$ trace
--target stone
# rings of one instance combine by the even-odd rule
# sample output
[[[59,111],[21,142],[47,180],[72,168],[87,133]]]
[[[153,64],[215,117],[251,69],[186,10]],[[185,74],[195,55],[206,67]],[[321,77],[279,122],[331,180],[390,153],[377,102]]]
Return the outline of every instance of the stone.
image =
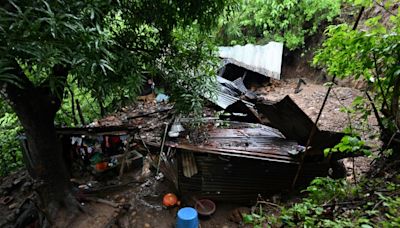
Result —
[[[16,214],[12,213],[8,215],[7,214],[6,220],[10,222],[14,221],[16,216],[14,215]]]
[[[10,209],[14,209],[18,207],[18,203],[13,203],[11,204],[10,204],[8,208]]]

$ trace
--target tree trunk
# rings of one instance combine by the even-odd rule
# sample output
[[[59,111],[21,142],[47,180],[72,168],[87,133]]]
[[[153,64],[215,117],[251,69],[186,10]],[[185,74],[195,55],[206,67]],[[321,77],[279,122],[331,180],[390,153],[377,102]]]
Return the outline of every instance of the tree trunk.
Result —
[[[41,206],[47,217],[48,221],[52,227],[63,227],[67,225],[78,210],[79,206],[77,200],[73,197],[69,180],[69,176],[63,156],[61,143],[56,134],[54,123],[56,112],[60,109],[62,98],[58,95],[63,93],[68,73],[68,68],[60,65],[54,65],[52,74],[48,77],[53,77],[62,78],[57,88],[50,88],[47,81],[36,87],[26,76],[15,60],[11,73],[18,76],[21,81],[20,86],[8,83],[0,84],[3,87],[1,93],[14,109],[25,131],[27,142],[26,165],[30,174],[39,184],[38,191],[41,201]]]
[[[26,155],[28,170],[31,170],[31,176],[35,178],[40,183],[38,191],[43,208],[50,217],[50,221],[60,217],[60,213],[65,213],[69,214],[77,209],[75,200],[71,193],[71,188],[69,180],[69,176],[63,156],[61,143],[56,134],[54,123],[54,116],[50,115],[51,111],[42,105],[38,105],[33,109],[25,109],[26,111],[19,112],[18,116],[24,128],[27,139],[28,151]]]

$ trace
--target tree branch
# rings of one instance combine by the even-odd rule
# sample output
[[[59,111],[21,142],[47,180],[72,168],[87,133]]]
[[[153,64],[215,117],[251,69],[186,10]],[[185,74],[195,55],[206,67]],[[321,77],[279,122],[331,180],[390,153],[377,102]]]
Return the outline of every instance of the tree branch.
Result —
[[[383,100],[381,109],[383,110],[386,105],[386,108],[389,108],[388,103],[387,105],[386,95],[382,86],[382,81],[381,83],[380,77],[381,73],[379,69],[375,52],[373,52],[373,56],[375,72],[379,88],[382,94]]]
[[[396,14],[392,12],[388,9],[385,8],[385,6],[379,3],[375,0],[374,1],[374,3],[385,10],[386,12],[394,16],[398,16]]]
[[[379,113],[375,105],[375,104],[367,91],[366,90],[366,95],[371,104],[373,111],[378,123],[379,127],[380,127],[381,131],[385,133],[386,131],[386,130],[379,115]]]
[[[16,79],[15,83],[8,82],[6,81],[1,81],[0,79],[1,92],[5,99],[9,102],[12,107],[15,107],[16,104],[20,102],[21,98],[25,96],[26,92],[27,91],[35,89],[33,84],[28,78],[21,67],[15,59],[14,59],[7,61],[8,65],[11,69],[6,72],[7,73],[16,76],[15,81]]]
[[[1,93],[17,114],[25,112],[30,109],[31,110],[43,108],[47,107],[53,116],[58,111],[61,106],[64,88],[67,82],[67,78],[69,70],[69,66],[65,66],[58,64],[53,66],[52,73],[48,78],[47,82],[44,86],[43,82],[40,86],[35,86],[29,79],[22,68],[16,60],[12,58],[11,62],[9,59],[7,66],[11,67],[7,73],[16,76],[16,83],[12,83],[4,81],[0,81]],[[50,85],[50,80],[56,80],[53,78],[57,78],[57,83],[54,83],[54,89]]]
[[[392,118],[393,116],[397,129],[399,129],[400,127],[400,119],[399,108],[399,104],[400,90],[399,92],[400,86],[400,77],[396,77],[393,88],[393,92],[391,104]]]

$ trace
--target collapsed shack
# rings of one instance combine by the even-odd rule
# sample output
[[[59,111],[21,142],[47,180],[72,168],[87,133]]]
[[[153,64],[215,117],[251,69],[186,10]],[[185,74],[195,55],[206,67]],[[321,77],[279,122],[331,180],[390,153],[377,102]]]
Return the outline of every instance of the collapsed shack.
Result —
[[[258,195],[266,196],[284,191],[289,191],[300,162],[300,156],[305,150],[304,143],[310,132],[312,122],[295,104],[290,98],[286,97],[281,102],[273,103],[257,102],[254,106],[254,114],[261,123],[242,122],[216,118],[212,109],[207,109],[208,116],[201,119],[177,118],[172,109],[158,108],[163,111],[156,112],[152,110],[146,113],[124,116],[125,121],[115,121],[115,117],[101,122],[108,127],[101,126],[86,128],[63,128],[58,131],[64,140],[64,148],[70,156],[72,151],[79,151],[82,147],[76,147],[73,143],[76,137],[83,137],[83,141],[90,139],[96,139],[104,149],[106,156],[98,161],[111,163],[115,160],[115,166],[111,165],[107,170],[116,170],[113,175],[118,175],[125,157],[125,151],[130,151],[127,159],[136,168],[141,166],[145,155],[153,161],[154,168],[162,172],[175,186],[182,196],[188,197],[208,198],[213,200],[248,203],[257,199]],[[327,157],[323,156],[323,149],[334,145],[340,141],[343,134],[318,130],[310,149],[306,156],[302,170],[296,186],[304,186],[317,176],[326,176],[332,165],[332,161],[342,158],[337,156]],[[94,175],[104,175],[102,170],[98,170],[91,157],[72,158],[87,164]],[[199,128],[191,128],[193,120],[202,122]],[[170,133],[177,129],[176,125],[180,126],[179,137]],[[121,143],[126,140],[130,142],[123,145],[113,145],[112,142]],[[123,124],[115,126],[109,126],[114,123]],[[166,104],[157,104],[154,106],[163,106]],[[106,146],[108,139],[111,145]],[[107,152],[107,148],[115,148]]]
[[[168,142],[167,146],[177,149],[178,158],[179,184],[180,189],[184,195],[192,194],[216,200],[222,200],[240,202],[247,202],[257,199],[257,195],[270,195],[289,189],[297,169],[299,162],[296,156],[291,156],[304,149],[295,141],[287,140],[278,130],[258,124],[249,124],[233,122],[227,122],[228,126],[220,128],[216,127],[209,130],[207,138],[202,144],[194,145],[184,138],[176,142]],[[329,164],[325,159],[305,164],[299,184],[306,184],[318,175],[327,175]]]
[[[129,108],[93,123],[90,127],[78,128],[63,128],[58,131],[64,142],[65,153],[72,163],[80,159],[83,167],[88,166],[90,170],[104,171],[116,166],[120,176],[127,160],[138,161],[136,167],[141,166],[144,156],[150,159],[157,173],[160,171],[172,182],[183,197],[188,199],[205,197],[213,200],[248,203],[256,200],[259,195],[268,195],[291,190],[298,168],[302,164],[301,174],[296,182],[297,186],[304,186],[317,176],[327,176],[330,168],[334,168],[334,162],[350,154],[335,154],[326,158],[322,151],[337,144],[344,135],[340,133],[323,131],[317,129],[309,148],[305,148],[311,133],[314,123],[288,96],[278,102],[259,101],[257,95],[248,88],[246,81],[252,80],[256,77],[279,78],[282,53],[281,45],[274,44],[272,49],[251,46],[250,50],[272,50],[273,55],[268,58],[272,63],[264,65],[257,63],[258,59],[249,60],[242,58],[238,60],[235,53],[246,49],[238,48],[226,51],[228,63],[244,71],[239,73],[223,70],[217,78],[218,85],[217,98],[205,97],[210,101],[201,119],[182,118],[175,113],[172,104],[140,102]],[[94,153],[89,153],[88,147],[93,148],[89,150],[107,155],[99,159],[93,159]],[[79,138],[94,139],[83,145]],[[193,129],[193,122],[200,121],[199,127]],[[253,55],[264,56],[266,52],[262,52]]]

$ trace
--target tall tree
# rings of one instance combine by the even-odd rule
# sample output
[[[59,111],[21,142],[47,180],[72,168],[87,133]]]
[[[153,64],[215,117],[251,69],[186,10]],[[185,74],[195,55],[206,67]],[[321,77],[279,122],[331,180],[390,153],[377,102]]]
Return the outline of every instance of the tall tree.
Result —
[[[105,0],[77,1],[9,0],[0,3],[0,91],[2,96],[11,106],[16,113],[26,133],[29,151],[26,156],[28,169],[33,177],[41,182],[40,193],[44,207],[49,214],[49,219],[54,219],[61,215],[72,215],[76,210],[75,200],[71,192],[69,178],[62,157],[62,148],[55,131],[54,121],[56,113],[60,108],[65,89],[71,81],[93,92],[100,100],[109,93],[122,90],[129,94],[139,91],[144,74],[162,69],[163,63],[160,59],[174,56],[171,60],[178,60],[176,57],[180,50],[176,47],[175,38],[172,34],[176,28],[195,23],[201,29],[209,28],[228,2],[223,0],[162,0],[158,1],[146,0],[123,0],[119,1]],[[174,84],[180,84],[180,88],[195,91],[190,80],[173,75]],[[201,81],[202,77],[196,77],[196,82]],[[164,75],[169,75],[171,70]]]

